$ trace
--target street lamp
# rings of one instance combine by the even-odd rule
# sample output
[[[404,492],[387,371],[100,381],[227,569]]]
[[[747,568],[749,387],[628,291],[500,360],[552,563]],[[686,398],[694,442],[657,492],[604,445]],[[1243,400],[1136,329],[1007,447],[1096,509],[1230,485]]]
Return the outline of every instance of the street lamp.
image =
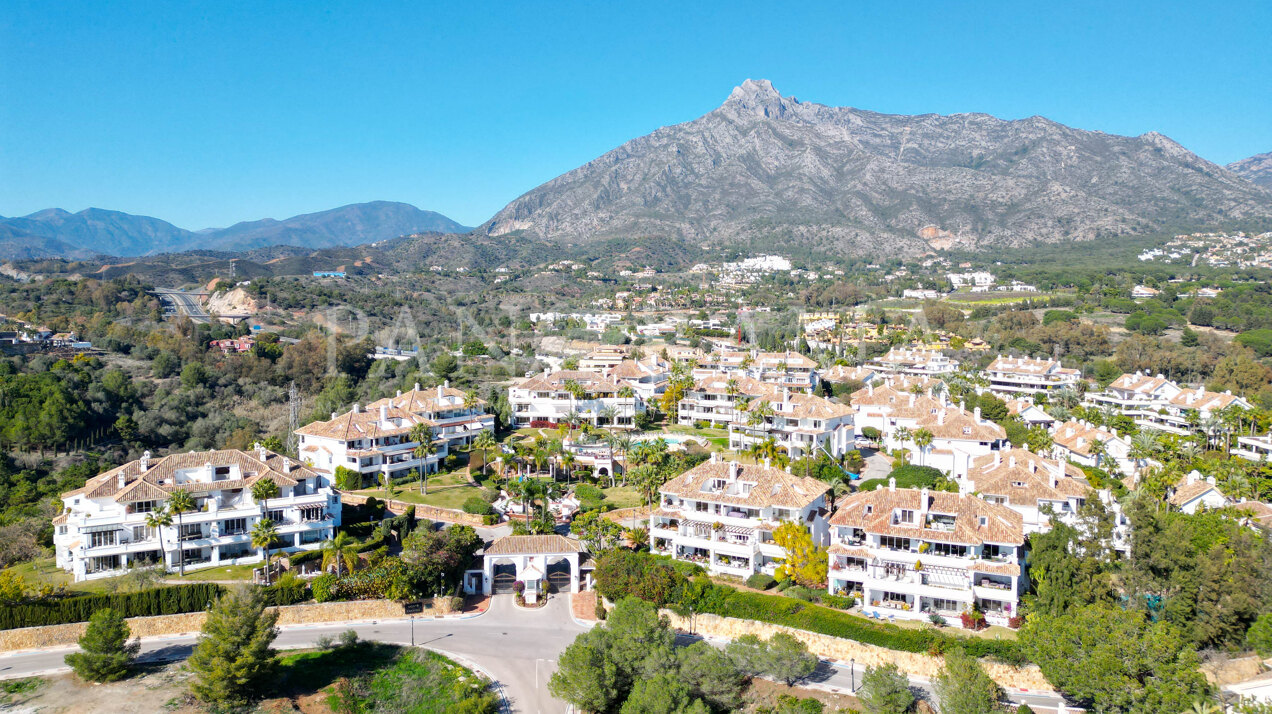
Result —
[[[413,647],[415,646],[414,629],[413,624],[414,626],[414,617],[413,614],[410,618],[410,626],[411,642],[411,646]]]
[[[850,658],[850,663],[851,690],[854,694],[856,689],[855,682],[855,658]]]

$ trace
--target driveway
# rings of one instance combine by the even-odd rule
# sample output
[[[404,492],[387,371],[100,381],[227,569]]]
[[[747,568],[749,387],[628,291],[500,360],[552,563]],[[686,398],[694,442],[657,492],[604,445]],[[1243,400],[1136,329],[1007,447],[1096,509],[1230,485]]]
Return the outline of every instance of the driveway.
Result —
[[[862,449],[861,452],[865,460],[865,466],[861,475],[863,480],[879,478],[886,478],[893,468],[893,460],[881,451],[870,449]]]

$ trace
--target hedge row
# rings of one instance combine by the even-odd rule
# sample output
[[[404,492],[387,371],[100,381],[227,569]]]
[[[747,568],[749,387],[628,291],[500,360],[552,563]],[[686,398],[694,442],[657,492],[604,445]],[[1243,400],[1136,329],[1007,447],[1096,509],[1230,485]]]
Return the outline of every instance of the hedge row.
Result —
[[[201,611],[224,591],[222,587],[211,583],[194,584],[165,586],[133,593],[81,596],[55,600],[46,600],[0,608],[0,630],[88,621],[95,611],[109,607],[127,617],[167,615]]]
[[[954,636],[931,629],[908,629],[889,624],[875,623],[854,615],[788,597],[735,590],[718,584],[713,587],[729,590],[723,597],[704,597],[697,604],[696,611],[743,619],[756,620],[853,640],[890,649],[923,653],[943,650],[955,644],[974,657],[990,657],[1011,664],[1022,664],[1026,661],[1017,643],[1013,641]]]

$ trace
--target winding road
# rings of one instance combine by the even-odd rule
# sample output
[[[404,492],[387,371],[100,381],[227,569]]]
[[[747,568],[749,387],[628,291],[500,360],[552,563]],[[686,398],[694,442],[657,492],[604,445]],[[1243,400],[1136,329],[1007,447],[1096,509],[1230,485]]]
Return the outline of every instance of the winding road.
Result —
[[[484,614],[441,618],[423,617],[283,627],[274,645],[279,649],[311,648],[323,636],[332,637],[352,628],[364,640],[426,647],[451,657],[466,666],[481,670],[495,680],[510,711],[531,714],[559,714],[570,711],[566,704],[552,697],[547,688],[548,679],[555,670],[558,656],[587,627],[572,618],[567,597],[553,597],[547,606],[535,611],[516,607],[511,596],[493,597],[490,607]],[[0,654],[0,680],[67,672],[63,657],[76,648],[72,646]],[[856,666],[854,671],[845,663],[823,661],[804,685],[848,693],[863,680],[864,666]],[[169,661],[189,657],[198,636],[192,633],[142,639],[141,661]],[[1053,693],[1008,693],[1015,703],[1027,703],[1037,712],[1078,711],[1057,709],[1060,701]],[[911,678],[911,686],[931,694],[931,684],[925,679]],[[699,638],[680,634],[677,642],[683,645]],[[711,645],[723,647],[727,642],[710,638]]]

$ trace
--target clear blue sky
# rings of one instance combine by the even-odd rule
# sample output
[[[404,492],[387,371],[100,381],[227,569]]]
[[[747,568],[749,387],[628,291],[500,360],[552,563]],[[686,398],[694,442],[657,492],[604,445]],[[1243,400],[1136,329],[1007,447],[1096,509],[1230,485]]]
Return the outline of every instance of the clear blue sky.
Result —
[[[1128,135],[1158,130],[1220,164],[1272,149],[1272,2],[1119,2],[896,3],[596,2],[403,3],[235,2],[9,2],[0,13],[0,215],[20,215],[53,205],[76,211],[91,205],[151,215],[194,229],[269,216],[277,218],[372,199],[403,200],[474,226],[530,188],[639,135],[707,113],[746,77],[771,79],[780,92],[809,101],[896,113],[983,111],[1010,119],[1038,114],[1078,127]]]

